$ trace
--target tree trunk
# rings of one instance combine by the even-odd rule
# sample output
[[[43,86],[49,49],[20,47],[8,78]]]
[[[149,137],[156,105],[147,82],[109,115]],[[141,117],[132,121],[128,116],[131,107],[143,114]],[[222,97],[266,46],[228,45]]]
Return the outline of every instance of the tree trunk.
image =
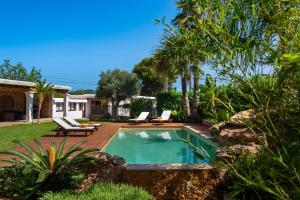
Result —
[[[163,77],[163,92],[168,92],[169,87],[169,83],[168,76],[167,75]]]
[[[199,88],[200,72],[200,67],[198,64],[194,66],[194,71],[193,69],[194,75],[194,80],[193,97],[192,114],[193,121],[194,123],[196,119],[198,114],[199,105],[200,93]]]
[[[38,116],[37,123],[40,124],[40,116],[42,104],[42,102],[40,102],[38,106]]]
[[[191,69],[190,73],[189,82],[189,92],[192,92],[192,86],[193,78],[192,80],[193,76],[193,73]]]
[[[183,108],[184,112],[187,118],[188,117],[190,116],[190,110],[189,101],[187,93],[187,81],[186,77],[185,72],[182,72],[181,76],[182,92]]]

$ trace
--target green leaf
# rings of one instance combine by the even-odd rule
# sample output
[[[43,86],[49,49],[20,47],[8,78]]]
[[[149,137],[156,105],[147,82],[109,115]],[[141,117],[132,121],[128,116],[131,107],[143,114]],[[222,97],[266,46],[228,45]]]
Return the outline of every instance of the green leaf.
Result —
[[[42,171],[41,174],[40,172],[37,180],[36,183],[40,183],[44,181],[46,181],[44,180],[48,177],[49,173],[46,171]]]

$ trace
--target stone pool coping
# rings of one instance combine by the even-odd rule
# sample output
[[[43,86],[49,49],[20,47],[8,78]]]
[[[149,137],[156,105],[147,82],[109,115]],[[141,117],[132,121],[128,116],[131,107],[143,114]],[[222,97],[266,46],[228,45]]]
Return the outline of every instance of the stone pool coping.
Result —
[[[215,168],[211,165],[209,164],[128,164],[125,166],[127,170],[195,170],[199,169],[200,170],[207,169],[211,169]]]

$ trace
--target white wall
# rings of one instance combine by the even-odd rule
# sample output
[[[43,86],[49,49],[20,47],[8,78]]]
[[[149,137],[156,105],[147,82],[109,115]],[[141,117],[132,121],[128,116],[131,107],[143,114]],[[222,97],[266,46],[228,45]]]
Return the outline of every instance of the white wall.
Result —
[[[64,117],[64,111],[61,111],[57,112],[56,109],[56,103],[64,103],[64,102],[63,98],[53,98],[52,111],[52,117],[55,118],[60,118]]]
[[[67,106],[67,110],[66,115],[74,119],[78,119],[83,118],[83,113],[86,111],[82,110],[79,110],[80,106],[78,105],[81,103],[87,104],[87,100],[81,99],[69,99],[68,103],[75,103],[76,105],[76,109],[71,111],[69,109],[69,105]],[[52,117],[60,117],[60,118],[64,117],[64,112],[62,111],[57,112],[56,109],[56,103],[63,103],[64,101],[64,99],[62,98],[53,98],[53,106],[52,110],[53,108],[52,113],[53,113]],[[86,105],[85,107],[87,107]]]
[[[87,99],[86,110],[86,118],[89,118],[91,113],[91,99]]]
[[[124,100],[126,101],[122,101],[119,103],[119,107],[117,109],[117,115],[120,116],[125,117],[129,117],[130,115],[130,109],[126,109],[121,106],[128,103],[130,103],[130,100]],[[112,102],[109,102],[108,105],[108,113],[112,114]]]

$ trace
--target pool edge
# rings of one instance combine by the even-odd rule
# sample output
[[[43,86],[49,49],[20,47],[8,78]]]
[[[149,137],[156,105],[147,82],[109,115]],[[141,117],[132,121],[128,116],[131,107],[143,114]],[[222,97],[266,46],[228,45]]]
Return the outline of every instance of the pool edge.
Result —
[[[201,170],[207,170],[212,169],[214,168],[212,164],[211,163],[203,164],[182,164],[178,163],[176,164],[125,164],[125,168],[130,171],[130,170],[134,171],[135,170],[139,171],[148,170]],[[169,125],[171,126],[166,126],[160,127],[162,126],[152,127],[147,126],[141,127],[142,126],[137,127],[133,126],[122,126],[117,129],[111,137],[100,150],[100,152],[104,152],[103,151],[113,138],[116,134],[119,131],[123,129],[152,129],[152,130],[165,128],[170,129],[185,129],[188,131],[192,132],[206,141],[217,148],[219,146],[212,141],[213,136],[210,135],[209,132],[205,131],[198,130],[194,128],[191,126],[181,125],[183,126],[175,126]]]
[[[191,170],[208,169],[213,169],[213,166],[210,164],[127,164],[125,166],[127,170]]]

